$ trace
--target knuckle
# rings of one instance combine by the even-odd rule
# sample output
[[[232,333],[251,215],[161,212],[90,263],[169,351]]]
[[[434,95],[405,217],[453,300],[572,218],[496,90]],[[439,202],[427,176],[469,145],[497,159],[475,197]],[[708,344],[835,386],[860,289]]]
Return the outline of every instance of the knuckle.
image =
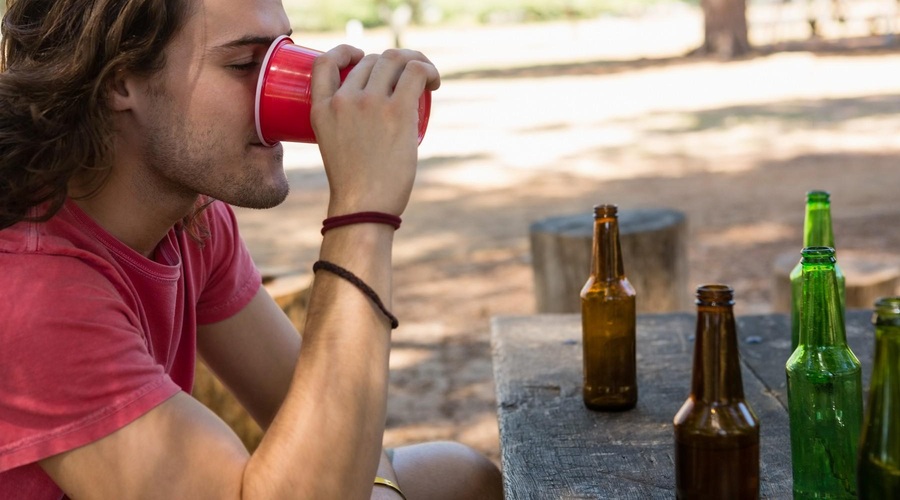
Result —
[[[392,61],[400,61],[406,57],[404,53],[405,51],[402,49],[391,48],[393,49],[388,49],[384,51],[381,55],[381,57],[387,60]]]
[[[312,64],[314,71],[322,68],[326,66],[330,66],[336,64],[332,57],[329,53],[326,53],[314,59]]]
[[[373,63],[380,57],[376,54],[366,54],[361,61],[362,62],[364,61],[368,63]]]
[[[330,101],[331,107],[333,109],[344,109],[350,106],[355,99],[347,93],[338,91],[332,97]]]
[[[412,60],[406,63],[406,71],[409,71],[417,75],[426,77],[430,75],[432,71],[433,66],[430,64],[420,60]]]

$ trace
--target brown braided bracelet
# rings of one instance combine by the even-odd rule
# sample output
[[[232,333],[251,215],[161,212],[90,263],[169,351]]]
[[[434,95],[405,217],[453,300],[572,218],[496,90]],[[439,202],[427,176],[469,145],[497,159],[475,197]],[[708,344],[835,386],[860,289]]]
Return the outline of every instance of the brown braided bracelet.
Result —
[[[373,301],[380,311],[389,319],[392,329],[396,329],[399,325],[399,321],[384,305],[380,298],[375,291],[353,273],[346,269],[333,263],[324,260],[320,260],[314,263],[313,268],[314,273],[319,270],[323,270],[336,275],[346,280],[355,286],[366,295],[369,299]]]

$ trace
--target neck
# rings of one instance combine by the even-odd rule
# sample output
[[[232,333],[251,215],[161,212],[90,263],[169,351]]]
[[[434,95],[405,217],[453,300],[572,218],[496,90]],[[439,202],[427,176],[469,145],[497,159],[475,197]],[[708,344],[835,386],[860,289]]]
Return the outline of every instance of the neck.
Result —
[[[613,217],[605,217],[599,219],[595,219],[594,226],[592,273],[598,281],[613,281],[621,279],[624,275],[618,230],[618,220]]]
[[[158,244],[175,225],[194,210],[198,199],[197,193],[184,193],[180,194],[147,188],[150,184],[144,183],[127,174],[127,170],[116,165],[111,172],[109,177],[101,188],[95,192],[88,192],[76,182],[70,184],[69,192],[76,204],[110,234],[128,246],[146,257],[151,258]]]
[[[834,239],[829,205],[821,203],[817,203],[810,207],[807,212],[804,230],[804,247],[817,246],[823,246],[834,247]]]
[[[833,265],[829,266],[812,266],[804,267],[803,272],[801,321],[799,343],[811,346],[826,346],[841,345],[846,343],[844,328],[843,310],[839,305],[836,280]]]
[[[731,306],[707,306],[701,305],[698,310],[698,314],[692,382],[692,394],[698,400],[711,403],[727,404],[744,398],[742,380],[736,340],[735,320]]]

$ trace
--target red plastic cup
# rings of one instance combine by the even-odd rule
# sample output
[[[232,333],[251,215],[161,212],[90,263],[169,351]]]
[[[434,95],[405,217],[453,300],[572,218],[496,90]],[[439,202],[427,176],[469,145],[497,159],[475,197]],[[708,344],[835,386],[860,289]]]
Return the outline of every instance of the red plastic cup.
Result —
[[[311,89],[310,82],[314,60],[323,52],[293,44],[292,40],[286,36],[279,36],[269,47],[262,64],[257,86],[255,106],[255,118],[257,133],[262,144],[272,146],[281,141],[311,143],[317,143],[310,121]],[[431,107],[431,92],[426,90],[419,99],[418,112],[418,140],[420,144],[427,128]],[[348,67],[341,71],[341,82],[353,67]]]

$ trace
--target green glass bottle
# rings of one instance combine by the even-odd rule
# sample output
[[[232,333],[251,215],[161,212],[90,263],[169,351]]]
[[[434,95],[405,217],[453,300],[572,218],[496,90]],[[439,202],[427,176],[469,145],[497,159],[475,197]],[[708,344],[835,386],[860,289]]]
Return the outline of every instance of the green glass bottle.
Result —
[[[787,362],[786,367],[793,477],[794,499],[855,499],[857,492],[856,464],[862,417],[862,388],[860,363],[847,345],[844,318],[844,309],[840,306],[833,248],[828,247],[809,247],[802,250],[802,303],[799,345]]]
[[[583,348],[583,402],[588,409],[613,411],[633,408],[637,402],[638,392],[636,376],[636,292],[625,276],[619,238],[617,205],[596,205],[594,209],[594,231],[591,273],[581,292]]]
[[[744,397],[733,305],[733,289],[724,285],[706,285],[698,288],[696,304],[698,308],[690,395],[674,418],[675,452],[676,498],[684,500],[726,499],[731,500],[757,500],[759,496],[759,421]]]
[[[815,190],[807,192],[806,210],[804,222],[803,247],[824,246],[834,248],[834,239],[830,205],[830,195],[827,191]],[[801,273],[801,265],[799,261],[790,273],[791,295],[791,351],[795,350],[799,340],[801,288],[802,284]],[[845,309],[845,278],[840,267],[836,262],[835,271],[838,283],[841,307]]]
[[[875,342],[874,360],[860,448],[858,471],[858,483],[860,499],[900,499],[900,297],[889,297],[876,300],[873,322],[875,326]]]

